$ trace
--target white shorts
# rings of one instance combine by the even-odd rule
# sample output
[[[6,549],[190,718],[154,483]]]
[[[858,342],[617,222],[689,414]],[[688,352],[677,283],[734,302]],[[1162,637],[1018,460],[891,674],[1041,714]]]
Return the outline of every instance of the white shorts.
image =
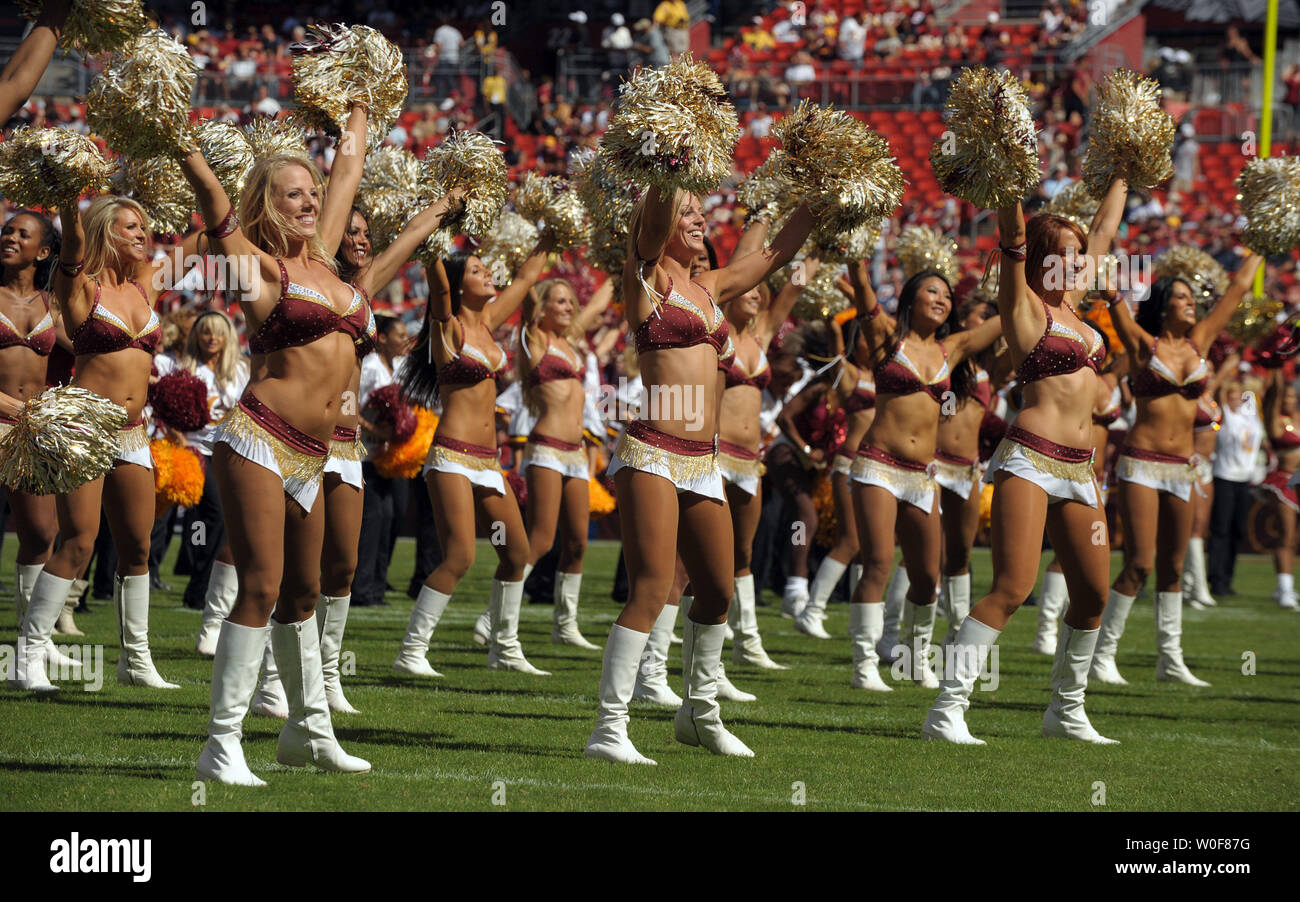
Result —
[[[324,469],[324,474],[334,473],[340,477],[341,481],[358,489],[364,489],[364,482],[362,474],[362,461],[356,461],[332,455],[327,460]]]
[[[142,423],[135,426],[129,426],[119,431],[119,448],[115,461],[123,463],[134,464],[150,470],[154,469],[149,443],[148,431]]]
[[[979,479],[981,471],[978,463],[967,465],[957,464],[940,459],[935,460],[935,481],[940,487],[956,494],[964,500],[968,500],[975,482]]]
[[[435,434],[435,441],[431,446],[422,471],[422,477],[427,475],[430,471],[461,475],[468,479],[471,485],[485,488],[503,496],[507,493],[504,476],[494,449],[481,449],[494,451],[490,457],[440,445]]]
[[[724,482],[731,484],[752,497],[758,495],[761,477],[765,472],[765,467],[757,457],[741,456],[751,453],[746,449],[728,445],[724,448],[720,447],[717,457],[717,465]]]
[[[1184,461],[1167,461],[1140,459],[1125,453],[1127,449],[1122,449],[1115,463],[1115,474],[1119,480],[1143,486],[1173,495],[1185,502],[1190,501],[1194,484],[1198,481],[1196,466],[1199,461],[1197,456]]]
[[[564,477],[579,478],[585,481],[589,478],[588,454],[580,441],[577,448],[560,448],[534,440],[530,438],[524,448],[519,467],[521,475],[531,466],[556,471]]]
[[[832,474],[839,474],[847,476],[851,475],[853,461],[853,457],[837,452],[833,456],[831,466],[831,470]]]
[[[224,443],[237,455],[268,470],[281,478],[284,492],[306,511],[311,511],[319,491],[327,455],[323,453],[319,456],[310,455],[289,447],[284,441],[270,432],[240,405],[230,410],[217,427],[212,439],[213,446]]]
[[[934,478],[935,468],[934,462],[919,470],[901,466],[860,452],[852,464],[851,479],[859,484],[879,486],[890,492],[898,501],[908,503],[929,514],[934,506],[937,484]],[[884,452],[876,452],[882,455],[893,458]]]
[[[994,484],[996,473],[1004,471],[1039,486],[1048,496],[1049,504],[1071,501],[1082,503],[1094,508],[1098,505],[1099,494],[1090,459],[1078,462],[1060,460],[1008,438],[1003,438],[995,452],[983,477],[985,483]]]
[[[646,426],[641,425],[641,421],[632,421],[619,440],[606,472],[611,477],[620,470],[627,467],[660,476],[673,484],[678,494],[688,492],[725,503],[723,480],[717,465],[716,453],[700,454],[679,453],[668,448],[688,444],[702,449],[706,443],[677,439]]]

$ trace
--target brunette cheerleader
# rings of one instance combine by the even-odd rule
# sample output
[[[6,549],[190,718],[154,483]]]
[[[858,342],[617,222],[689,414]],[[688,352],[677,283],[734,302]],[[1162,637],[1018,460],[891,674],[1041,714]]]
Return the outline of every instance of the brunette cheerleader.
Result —
[[[1300,610],[1294,587],[1293,566],[1297,535],[1296,522],[1300,509],[1295,488],[1291,486],[1292,477],[1300,467],[1300,433],[1294,420],[1297,415],[1297,394],[1294,387],[1287,382],[1280,367],[1271,373],[1264,399],[1264,417],[1266,433],[1277,460],[1277,465],[1265,479],[1264,488],[1271,493],[1279,522],[1278,542],[1273,553],[1277,584],[1274,598],[1284,610]]]

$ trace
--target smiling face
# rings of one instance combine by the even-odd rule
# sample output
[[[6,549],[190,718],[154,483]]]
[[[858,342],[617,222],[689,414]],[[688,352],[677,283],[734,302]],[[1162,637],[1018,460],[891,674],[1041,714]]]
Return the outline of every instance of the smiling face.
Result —
[[[489,269],[477,256],[470,256],[466,261],[460,288],[461,300],[462,304],[468,303],[472,306],[476,306],[489,300],[496,295],[497,291]]]
[[[352,266],[357,269],[363,268],[371,259],[371,247],[369,226],[364,217],[358,211],[353,211],[343,237],[341,249],[342,257]]]
[[[540,314],[540,326],[549,332],[562,334],[567,331],[572,322],[576,305],[576,299],[571,289],[563,283],[556,283],[548,289]]]
[[[1197,321],[1196,301],[1189,286],[1181,281],[1174,281],[1171,286],[1169,298],[1166,305],[1164,323],[1167,328],[1185,329],[1194,326]]]
[[[923,332],[930,332],[937,329],[946,322],[952,308],[951,291],[943,279],[937,276],[932,276],[925,279],[919,284],[911,306],[911,322],[913,328]]]
[[[737,297],[731,301],[732,310],[738,314],[738,319],[743,320],[753,319],[759,313],[762,301],[761,292],[757,286]]]
[[[288,165],[276,171],[272,178],[272,198],[275,209],[291,223],[296,233],[303,238],[310,238],[316,234],[317,218],[321,208],[321,192],[308,170],[298,165]]]
[[[1071,230],[1062,230],[1057,250],[1059,261],[1055,264],[1063,267],[1063,291],[1071,291],[1083,285],[1082,275],[1088,264],[1088,260],[1084,252],[1084,248],[1077,235]]]
[[[51,250],[49,246],[42,246],[42,226],[35,217],[21,213],[9,219],[0,231],[0,263],[6,267],[23,268],[44,260],[49,257]]]
[[[216,317],[207,317],[198,325],[196,333],[197,344],[201,357],[205,361],[211,360],[219,356],[225,348],[227,340],[226,330],[221,327]]]
[[[701,273],[711,270],[707,249],[700,251],[697,255],[692,258],[690,266],[690,276],[693,280]]]
[[[132,263],[143,263],[148,257],[148,236],[140,216],[131,208],[121,208],[114,217],[112,232],[120,254],[123,260]]]
[[[706,221],[699,198],[691,195],[687,200],[678,218],[676,225],[671,234],[668,246],[669,255],[678,260],[689,261],[701,255],[707,260],[707,252],[704,243]]]

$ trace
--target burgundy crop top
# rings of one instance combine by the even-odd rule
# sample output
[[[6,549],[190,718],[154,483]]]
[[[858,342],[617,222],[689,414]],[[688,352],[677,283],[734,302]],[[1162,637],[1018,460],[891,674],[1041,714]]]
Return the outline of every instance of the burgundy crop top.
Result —
[[[1041,338],[1017,369],[1018,380],[1023,386],[1048,377],[1077,372],[1087,366],[1098,372],[1105,357],[1105,346],[1094,328],[1092,343],[1086,343],[1082,335],[1054,320],[1047,304],[1043,302],[1047,325]],[[1078,314],[1067,304],[1072,313]]]
[[[21,333],[14,324],[4,313],[0,311],[0,349],[18,346],[27,348],[40,356],[48,356],[52,351],[56,341],[56,334],[53,317],[46,300],[46,314],[31,331],[25,334]],[[46,293],[41,292],[43,300]]]
[[[438,372],[438,381],[440,385],[473,385],[486,380],[494,380],[503,369],[507,361],[507,354],[493,341],[493,346],[500,356],[495,364],[491,363],[485,353],[463,339],[459,352],[447,343],[447,330],[443,328],[443,346],[453,358]]]
[[[1205,359],[1201,358],[1197,367],[1183,380],[1178,380],[1169,367],[1156,354],[1159,338],[1151,346],[1148,364],[1130,381],[1133,395],[1138,398],[1152,398],[1178,394],[1190,400],[1194,400],[1204,394],[1209,382],[1210,371]]]
[[[566,380],[584,381],[585,369],[575,365],[565,352],[557,349],[548,341],[548,346],[536,367],[532,368],[528,374],[528,385],[532,387],[551,382]]]
[[[76,330],[72,337],[73,353],[78,356],[92,354],[106,354],[132,348],[154,355],[162,338],[161,324],[157,312],[151,309],[149,319],[144,329],[138,333],[133,333],[128,324],[99,303],[103,286],[96,279],[96,290],[91,313]],[[133,279],[129,280],[139,291],[148,304],[148,296],[142,286]]]
[[[1275,449],[1290,451],[1300,448],[1300,432],[1297,432],[1288,416],[1285,420],[1285,429],[1272,438],[1272,443]]]
[[[770,364],[765,354],[760,347],[760,356],[758,365],[753,373],[747,372],[738,354],[734,354],[724,367],[720,357],[719,368],[725,371],[725,384],[727,389],[739,386],[749,386],[757,389],[761,392],[767,388],[771,380]]]
[[[281,298],[257,331],[249,339],[250,353],[265,354],[309,344],[337,331],[347,333],[357,345],[357,353],[361,354],[367,336],[373,336],[373,316],[363,294],[353,285],[353,298],[345,314],[340,315],[327,297],[309,287],[291,282],[283,262],[277,259],[281,275]]]
[[[846,400],[843,407],[851,415],[873,408],[876,400],[876,388],[875,383],[865,376],[860,376],[857,383],[852,392]]]
[[[1122,395],[1117,385],[1112,391],[1105,408],[1099,412],[1094,409],[1092,420],[1095,425],[1108,427],[1119,418],[1122,412]]]
[[[935,402],[941,402],[944,394],[952,388],[946,350],[940,345],[944,355],[944,363],[932,381],[924,382],[916,368],[904,353],[904,341],[900,340],[894,354],[882,364],[876,367],[874,372],[876,389],[879,394],[903,395],[926,391]]]
[[[691,347],[706,342],[722,357],[730,334],[729,324],[710,295],[714,323],[711,329],[699,307],[674,290],[670,279],[668,292],[652,313],[634,331],[634,344],[638,353],[657,350]]]

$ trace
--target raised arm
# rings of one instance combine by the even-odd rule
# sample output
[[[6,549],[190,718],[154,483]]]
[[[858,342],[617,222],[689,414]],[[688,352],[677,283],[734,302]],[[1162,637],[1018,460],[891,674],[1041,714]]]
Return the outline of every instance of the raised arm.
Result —
[[[1091,224],[1087,238],[1086,252],[1099,280],[1104,276],[1102,268],[1107,265],[1106,259],[1109,254],[1123,216],[1127,195],[1127,181],[1117,176],[1112,182]],[[1092,286],[1085,285],[1067,292],[1065,300],[1072,304],[1080,304]]]
[[[362,175],[366,153],[368,113],[364,105],[355,102],[350,109],[347,125],[339,141],[318,226],[318,232],[328,254],[333,256],[341,243]]]
[[[768,306],[758,314],[754,328],[755,338],[765,352],[773,336],[790,314],[802,290],[815,276],[821,265],[820,259],[814,256],[803,259],[803,285],[794,285],[794,278],[790,279]],[[838,353],[843,353],[842,347]]]
[[[1256,272],[1264,259],[1251,250],[1247,255],[1234,275],[1229,288],[1205,317],[1192,328],[1190,338],[1202,356],[1206,353],[1216,337],[1226,329],[1243,297],[1250,288]]]
[[[1000,261],[997,305],[1004,332],[1014,352],[1028,354],[1037,343],[1046,325],[1046,314],[1039,300],[1028,286],[1023,252],[1012,254],[1003,250]],[[1014,206],[998,209],[998,233],[1000,247],[1016,250],[1026,245],[1026,224],[1021,204],[1017,201]]]
[[[175,287],[188,274],[187,263],[197,256],[206,236],[200,231],[196,231],[183,238],[182,242],[161,258],[157,258],[141,264],[139,280],[149,293],[151,303],[156,300],[158,295]]]
[[[989,318],[975,328],[961,331],[944,340],[948,348],[950,366],[955,366],[963,360],[975,356],[996,342],[1002,333],[1000,315]]]
[[[796,418],[825,395],[829,388],[829,384],[823,380],[818,380],[806,387],[782,407],[777,419],[777,425],[791,442],[798,456],[806,469],[811,464],[815,464],[823,455],[821,449],[811,449],[795,424]]]
[[[754,219],[742,234],[732,255],[736,259],[743,257],[762,250],[771,225],[767,216],[761,216]]]
[[[1145,360],[1146,356],[1155,339],[1137,324],[1127,303],[1112,289],[1106,288],[1101,291],[1101,295],[1108,303],[1112,323],[1120,339],[1131,366],[1134,361],[1140,366]]]
[[[625,303],[625,316],[631,326],[638,326],[654,309],[655,300],[647,295],[641,287],[642,279],[647,275],[647,266],[656,266],[663,254],[673,227],[678,192],[664,199],[656,189],[648,189],[641,202],[641,213],[637,233],[631,236],[631,251],[622,272]]]
[[[446,214],[464,193],[464,188],[457,188],[413,217],[385,250],[374,257],[370,264],[354,280],[354,284],[368,296],[372,296],[391,281],[429,235],[438,228]]]
[[[519,268],[509,286],[500,292],[494,302],[484,310],[484,319],[488,322],[489,329],[494,330],[509,320],[521,304],[529,291],[537,282],[545,268],[547,258],[553,246],[553,234],[547,229],[540,237],[534,250]]]
[[[51,59],[69,11],[70,0],[47,0],[36,23],[0,73],[0,123],[8,121],[26,101],[39,82]]]
[[[59,261],[54,270],[52,285],[52,290],[59,314],[65,323],[75,322],[80,325],[90,313],[88,294],[89,279],[79,270],[84,261],[85,249],[85,238],[77,202],[73,199],[59,207],[59,216],[62,229],[62,240]]]
[[[594,328],[611,303],[613,296],[614,283],[612,278],[607,278],[603,284],[594,292],[588,304],[575,314],[573,327],[584,334]]]
[[[703,284],[706,278],[713,278],[715,287],[715,296],[724,302],[746,292],[777,270],[791,261],[807,239],[813,224],[812,216],[806,204],[801,204],[788,220],[769,247],[755,251],[742,257],[736,254],[728,265],[710,273],[702,274],[699,280]]]
[[[869,354],[874,355],[882,351],[895,326],[893,319],[885,314],[881,309],[874,291],[871,285],[866,262],[859,260],[849,266],[849,280],[854,292],[854,302],[861,331],[868,348]]]

